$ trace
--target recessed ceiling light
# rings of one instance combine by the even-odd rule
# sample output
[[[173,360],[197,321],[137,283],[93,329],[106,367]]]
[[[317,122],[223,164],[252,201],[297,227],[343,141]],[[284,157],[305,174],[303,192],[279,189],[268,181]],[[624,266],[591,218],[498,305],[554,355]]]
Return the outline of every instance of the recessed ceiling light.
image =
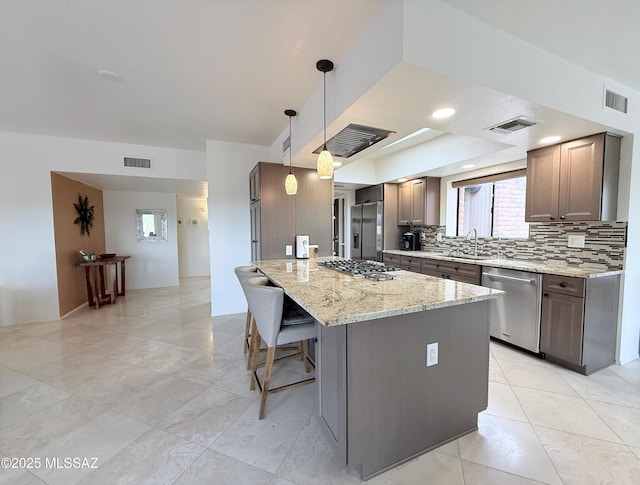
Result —
[[[461,168],[467,169],[475,167],[475,164],[466,164],[461,166],[463,167]]]
[[[113,81],[121,81],[121,76],[113,71],[101,69],[102,70],[98,70],[98,75],[102,78],[106,80]]]
[[[342,166],[342,162],[335,160],[333,162],[333,166],[334,168],[338,168]]]
[[[404,178],[399,178],[397,181],[397,182],[402,183],[407,181],[409,179],[402,177]]]
[[[394,145],[402,142],[409,139],[426,132],[431,130],[430,129],[425,127],[418,130],[400,139],[395,141],[384,147],[382,148],[384,149],[388,148]]]
[[[442,119],[447,118],[451,116],[456,112],[453,108],[443,108],[437,110],[432,113],[432,116],[437,119]]]
[[[540,143],[546,144],[551,143],[553,143],[558,141],[562,138],[559,136],[549,136],[540,140]]]

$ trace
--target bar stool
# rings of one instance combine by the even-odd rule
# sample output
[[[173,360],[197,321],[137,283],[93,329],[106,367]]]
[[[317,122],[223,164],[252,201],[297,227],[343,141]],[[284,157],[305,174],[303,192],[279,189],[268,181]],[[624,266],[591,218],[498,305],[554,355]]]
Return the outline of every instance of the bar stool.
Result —
[[[256,383],[261,392],[261,401],[259,415],[259,420],[264,419],[267,395],[315,382],[315,377],[271,389],[270,385],[273,363],[280,360],[302,356],[307,374],[310,370],[310,365],[314,365],[308,358],[308,339],[315,338],[316,332],[314,318],[299,307],[293,320],[287,320],[283,318],[284,301],[284,292],[280,287],[268,286],[268,278],[264,277],[245,278],[242,283],[253,318],[253,324],[251,332],[250,356],[252,377],[250,390],[255,390]],[[302,351],[275,359],[276,346],[302,341]],[[260,340],[264,340],[267,346],[267,353],[263,380],[261,382],[257,371]]]
[[[250,277],[255,277],[259,275],[257,267],[251,266],[240,266],[233,269],[241,285],[243,280]],[[245,333],[243,349],[243,353],[247,353],[249,349],[249,343],[251,323],[252,318],[250,309],[248,307],[246,317]],[[244,287],[243,290],[244,293]],[[246,299],[246,293],[245,296]]]

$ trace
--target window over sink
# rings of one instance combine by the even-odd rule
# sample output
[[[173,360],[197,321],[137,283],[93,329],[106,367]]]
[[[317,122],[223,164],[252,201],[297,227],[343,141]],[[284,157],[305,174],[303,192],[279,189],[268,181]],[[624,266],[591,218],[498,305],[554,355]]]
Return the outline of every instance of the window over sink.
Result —
[[[457,189],[457,236],[466,236],[472,228],[476,228],[480,237],[529,238],[529,224],[525,222],[526,182],[526,170],[522,169],[483,177],[453,182],[452,187]]]

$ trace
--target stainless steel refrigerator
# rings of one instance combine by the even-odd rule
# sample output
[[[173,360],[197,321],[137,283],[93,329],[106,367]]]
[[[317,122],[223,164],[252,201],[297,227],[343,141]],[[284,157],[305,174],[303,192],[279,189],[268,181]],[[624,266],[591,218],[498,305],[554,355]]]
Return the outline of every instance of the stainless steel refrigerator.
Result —
[[[351,206],[351,258],[369,260],[382,261],[383,239],[383,202],[371,202]]]

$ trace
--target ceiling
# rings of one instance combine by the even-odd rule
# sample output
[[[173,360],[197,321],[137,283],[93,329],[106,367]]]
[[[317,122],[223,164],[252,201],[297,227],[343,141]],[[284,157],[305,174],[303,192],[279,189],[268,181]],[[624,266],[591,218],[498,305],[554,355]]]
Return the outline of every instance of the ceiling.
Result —
[[[324,57],[338,62],[385,3],[400,0],[64,0],[2,0],[0,20],[0,130],[203,150],[206,138],[270,146],[287,125],[284,108],[301,108],[321,85],[322,77],[314,63]],[[629,47],[640,45],[640,6],[636,0],[587,1],[583,0],[538,0],[529,3],[500,0],[442,0],[448,4],[561,57],[640,91],[640,63],[629,60]],[[394,106],[393,119],[388,118],[389,109],[374,110],[371,95],[365,96],[346,114],[365,113],[372,119],[388,114],[379,126],[396,130],[401,125],[398,137],[414,128],[413,119],[425,119],[411,110],[417,105],[395,96],[393,83],[387,79],[374,88],[380,106]],[[438,130],[476,137],[484,127],[507,119],[488,119],[484,108],[455,125],[432,126]],[[126,190],[133,183],[125,177],[86,177],[85,182],[110,190]],[[180,188],[184,197],[206,194],[206,184],[178,184],[173,188],[159,181],[155,192]],[[121,78],[115,81],[98,76],[99,69],[116,72]],[[467,100],[481,94],[458,84]],[[448,80],[428,79],[431,85],[452,88]],[[409,142],[404,146],[433,139],[433,134]],[[522,147],[529,143],[527,136],[514,137]],[[429,89],[433,100],[441,93],[436,89]],[[388,77],[401,79],[402,71]],[[154,188],[153,178],[144,185]],[[539,114],[541,108],[529,107]]]

